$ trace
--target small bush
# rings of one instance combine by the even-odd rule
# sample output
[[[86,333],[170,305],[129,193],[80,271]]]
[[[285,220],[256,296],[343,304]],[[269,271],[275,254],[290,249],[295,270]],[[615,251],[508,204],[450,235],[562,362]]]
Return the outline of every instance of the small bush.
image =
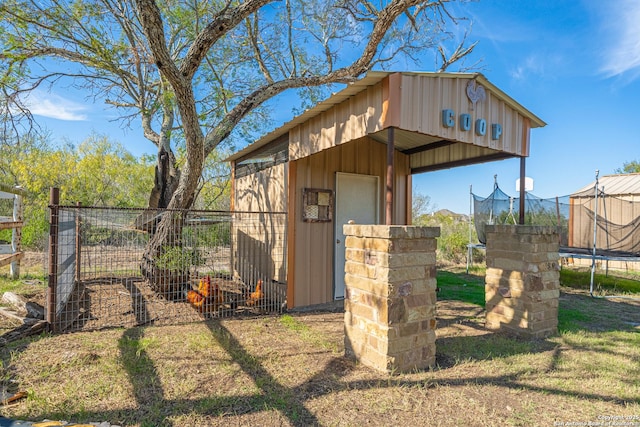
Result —
[[[468,255],[468,249],[467,245],[470,243],[469,226],[468,218],[463,215],[452,214],[445,211],[440,213],[435,213],[431,215],[423,215],[416,219],[415,225],[440,227],[441,231],[440,236],[438,239],[437,254],[438,262],[457,264],[462,264],[466,263]],[[480,263],[484,262],[484,252],[477,249],[472,249],[472,259],[473,263]],[[474,227],[472,227],[471,234],[472,241],[477,241],[477,235]]]
[[[158,266],[164,269],[172,271],[184,271],[188,269],[192,266],[197,266],[204,265],[205,261],[201,251],[196,248],[187,248],[175,246],[173,247],[164,247],[163,253],[158,257],[157,262]]]

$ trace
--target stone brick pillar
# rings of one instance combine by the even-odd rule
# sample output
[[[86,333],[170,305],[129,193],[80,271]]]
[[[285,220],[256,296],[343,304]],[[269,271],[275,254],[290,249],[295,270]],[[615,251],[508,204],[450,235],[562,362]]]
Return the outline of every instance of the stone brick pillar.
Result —
[[[436,289],[436,239],[440,234],[440,228],[426,227],[371,225],[344,225],[344,233],[346,237],[345,292],[345,353],[366,365],[385,372],[403,372],[429,367],[435,363]]]
[[[500,330],[528,338],[541,338],[557,333],[559,289],[559,250],[558,235],[556,227],[508,225],[486,225],[486,262],[487,266],[485,284],[486,314],[486,328]]]

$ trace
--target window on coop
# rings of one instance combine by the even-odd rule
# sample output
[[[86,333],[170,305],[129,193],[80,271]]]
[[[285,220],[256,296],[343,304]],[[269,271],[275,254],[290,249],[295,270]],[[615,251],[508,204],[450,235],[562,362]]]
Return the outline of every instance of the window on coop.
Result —
[[[332,220],[333,202],[333,190],[306,188],[303,191],[303,221],[308,222],[328,222]]]
[[[264,147],[257,150],[236,163],[235,177],[239,178],[253,174],[274,166],[284,163],[288,161],[288,134],[285,134],[284,136],[269,144]]]

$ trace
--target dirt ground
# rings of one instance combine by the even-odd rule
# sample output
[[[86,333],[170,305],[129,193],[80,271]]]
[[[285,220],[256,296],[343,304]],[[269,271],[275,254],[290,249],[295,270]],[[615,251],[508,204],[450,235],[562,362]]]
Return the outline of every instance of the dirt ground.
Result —
[[[640,307],[634,301],[593,301],[585,292],[562,291],[561,304],[565,310],[583,310],[586,304],[598,316],[585,317],[576,336],[524,342],[485,331],[483,308],[458,301],[438,301],[437,365],[431,370],[395,375],[379,373],[344,357],[343,312],[292,313],[285,317],[273,315],[240,319],[222,319],[185,325],[105,330],[42,337],[2,351],[4,363],[3,379],[17,382],[29,392],[29,397],[1,412],[6,416],[28,419],[60,419],[89,422],[107,421],[121,426],[312,425],[357,426],[365,425],[468,426],[545,426],[603,421],[605,417],[640,417],[637,352],[614,360],[607,353],[628,353],[627,348],[591,348],[578,338],[598,330],[607,331],[618,328],[640,332]],[[603,364],[617,365],[627,361],[630,378],[609,377],[583,366]]]
[[[169,300],[159,295],[150,288],[142,277],[137,272],[136,255],[127,254],[115,247],[99,247],[100,251],[86,249],[84,256],[88,265],[101,265],[101,258],[109,258],[112,262],[108,265],[116,271],[133,272],[128,275],[122,273],[116,276],[110,276],[98,269],[94,270],[85,267],[82,281],[71,284],[73,289],[65,305],[59,310],[56,331],[62,332],[87,331],[118,327],[132,327],[138,325],[171,325],[196,322],[215,317],[250,316],[267,312],[281,312],[287,296],[282,294],[280,285],[270,283],[263,286],[265,297],[247,307],[245,299],[246,294],[255,289],[255,283],[247,284],[224,277],[211,277],[212,281],[222,294],[222,301],[214,307],[207,306],[205,311],[196,309],[187,302],[185,289],[183,294],[175,295]],[[27,299],[44,307],[46,303],[46,288],[44,268],[46,260],[46,254],[39,252],[26,252],[20,267],[21,277],[25,277],[18,292],[24,295]],[[0,335],[14,327],[19,326],[21,322],[0,316]],[[200,277],[192,277],[191,289],[197,289]],[[229,258],[228,253],[224,253],[220,258]]]
[[[343,312],[320,311],[209,320],[177,325],[113,328],[90,332],[37,336],[0,347],[2,386],[27,391],[28,397],[10,406],[0,407],[0,414],[8,417],[33,420],[52,419],[79,422],[106,422],[122,426],[314,426],[514,426],[621,425],[640,426],[640,301],[593,299],[586,292],[563,288],[560,298],[561,311],[571,319],[571,330],[545,340],[521,341],[485,330],[483,307],[458,301],[437,301],[436,365],[430,370],[391,375],[375,371],[345,357]],[[28,279],[29,299],[44,303],[43,283]],[[15,322],[0,317],[0,335],[17,327]]]

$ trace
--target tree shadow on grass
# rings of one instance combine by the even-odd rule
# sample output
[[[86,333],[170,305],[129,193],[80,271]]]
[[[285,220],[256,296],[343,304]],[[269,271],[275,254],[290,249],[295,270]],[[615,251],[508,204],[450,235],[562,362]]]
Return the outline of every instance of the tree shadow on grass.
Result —
[[[217,418],[220,423],[226,418],[232,422],[234,415],[255,414],[266,411],[275,411],[293,425],[320,425],[323,420],[307,406],[308,401],[342,391],[357,390],[381,390],[392,387],[418,387],[432,389],[437,387],[494,386],[515,390],[526,390],[536,393],[613,403],[622,407],[630,403],[613,395],[595,392],[583,392],[550,385],[539,386],[528,381],[532,375],[544,375],[559,371],[565,350],[594,351],[594,348],[581,348],[579,341],[568,346],[558,345],[557,340],[531,340],[517,339],[485,329],[482,322],[483,308],[477,305],[461,303],[450,305],[446,319],[438,318],[438,328],[458,328],[457,335],[439,336],[436,342],[437,348],[436,365],[432,371],[419,373],[419,378],[412,374],[392,376],[368,372],[365,376],[369,379],[347,380],[350,372],[366,369],[346,357],[334,357],[317,373],[294,387],[284,385],[268,371],[257,356],[246,349],[238,339],[220,322],[210,321],[205,323],[217,343],[252,381],[258,390],[239,395],[214,394],[201,399],[179,398],[167,398],[158,369],[152,357],[147,354],[144,341],[146,327],[136,327],[126,330],[119,341],[120,358],[133,391],[135,410],[119,409],[64,414],[66,418],[93,421],[106,419],[113,423],[164,426],[178,425],[171,419],[192,414]],[[564,326],[568,332],[585,331],[601,332],[614,331],[639,331],[632,326],[640,319],[640,310],[631,303],[592,298],[587,295],[563,295],[560,301],[560,309],[570,314]],[[446,373],[461,363],[492,360],[540,352],[549,352],[547,365],[533,370],[529,368],[495,375],[484,375],[480,372],[466,377]],[[132,304],[138,307],[136,320],[139,325],[148,324],[150,320],[145,300],[132,299]],[[614,321],[601,322],[609,315],[624,314]],[[131,287],[131,295],[142,295]],[[599,319],[601,324],[595,331],[594,326]],[[630,340],[627,334],[619,340]],[[51,419],[52,413],[41,415]],[[596,351],[616,351],[611,348]],[[575,313],[586,313],[581,317]]]
[[[308,410],[299,398],[295,389],[284,386],[277,381],[252,354],[248,352],[227,328],[217,322],[208,322],[207,325],[216,341],[227,351],[232,358],[248,376],[252,378],[255,384],[260,390],[258,394],[235,400],[233,407],[235,413],[252,412],[256,410],[272,409],[276,410],[286,417],[293,425],[318,425],[319,421],[313,413]]]
[[[308,407],[308,402],[335,393],[353,390],[381,390],[404,386],[409,393],[412,387],[435,390],[439,387],[494,386],[520,391],[525,390],[536,393],[612,403],[623,407],[629,403],[615,396],[602,393],[571,390],[549,385],[540,386],[529,381],[533,374],[543,375],[557,370],[563,355],[563,349],[551,340],[518,340],[501,334],[465,335],[437,338],[437,365],[433,370],[396,375],[378,374],[360,366],[352,360],[341,356],[332,358],[314,375],[293,387],[285,385],[272,375],[256,355],[245,348],[240,340],[220,322],[211,320],[205,323],[217,343],[252,381],[257,390],[238,395],[218,393],[199,399],[181,398],[167,398],[158,370],[152,358],[147,354],[144,343],[145,327],[136,327],[125,331],[119,343],[122,364],[128,375],[135,401],[135,410],[117,409],[102,411],[84,411],[65,415],[67,419],[92,421],[103,420],[126,425],[137,424],[144,426],[170,426],[177,425],[173,419],[186,415],[211,417],[219,422],[234,422],[234,416],[272,411],[276,412],[290,424],[297,426],[321,425],[324,421]],[[533,371],[531,367],[490,375],[479,372],[461,378],[458,372],[447,372],[459,363],[491,360],[536,352],[549,352],[548,364]],[[356,371],[361,371],[365,379],[349,379]],[[281,368],[286,370],[286,361]],[[52,414],[41,414],[48,418]],[[138,319],[142,324],[146,319]]]

